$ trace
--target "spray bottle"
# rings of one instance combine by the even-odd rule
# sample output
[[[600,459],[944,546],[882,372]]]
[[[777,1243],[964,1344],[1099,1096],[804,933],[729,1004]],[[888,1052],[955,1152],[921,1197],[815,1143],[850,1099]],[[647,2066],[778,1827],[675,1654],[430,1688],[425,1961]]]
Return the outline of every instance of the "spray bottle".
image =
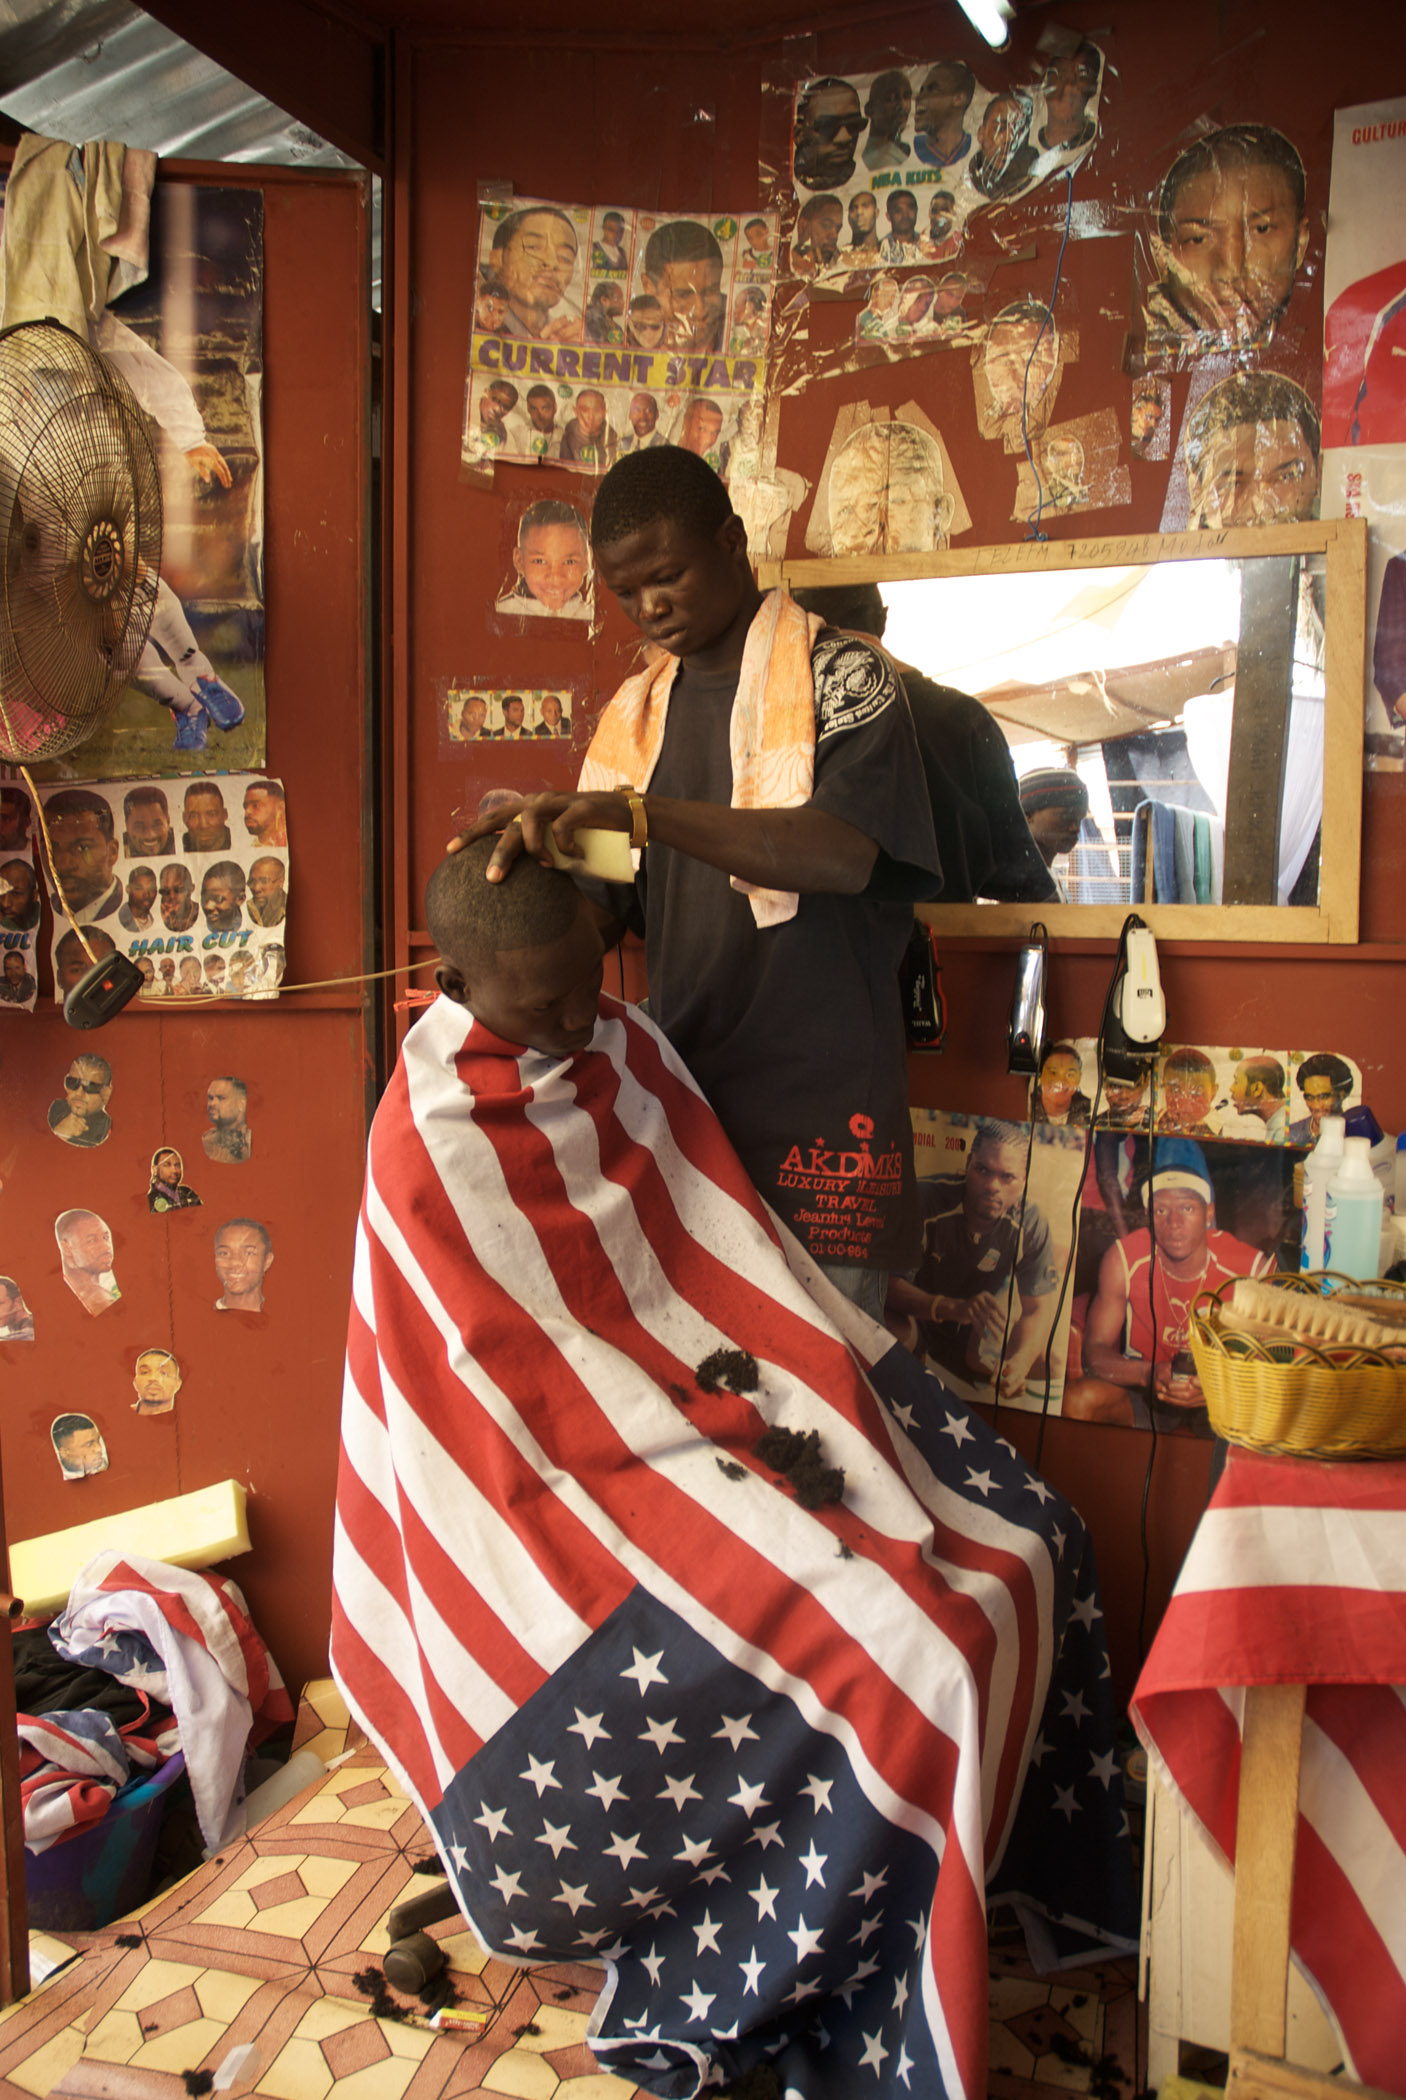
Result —
[[[1342,1161],[1328,1186],[1326,1207],[1325,1266],[1362,1283],[1374,1280],[1378,1274],[1384,1196],[1370,1161],[1371,1142],[1366,1136],[1348,1136],[1344,1141]]]
[[[1330,1114],[1322,1117],[1317,1143],[1305,1163],[1303,1179],[1303,1200],[1304,1218],[1300,1266],[1302,1272],[1320,1272],[1324,1266],[1327,1188],[1342,1161],[1346,1122],[1341,1115]]]

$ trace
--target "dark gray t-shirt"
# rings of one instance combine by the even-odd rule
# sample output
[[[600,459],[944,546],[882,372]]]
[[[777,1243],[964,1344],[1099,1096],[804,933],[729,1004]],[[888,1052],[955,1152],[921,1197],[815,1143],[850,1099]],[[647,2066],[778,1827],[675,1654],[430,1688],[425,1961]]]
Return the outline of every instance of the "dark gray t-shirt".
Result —
[[[937,895],[939,875],[929,802],[909,709],[884,657],[857,638],[824,630],[813,648],[817,728],[813,803],[863,832],[880,850],[868,887],[859,895],[803,894],[790,921],[759,930],[746,895],[732,888],[727,875],[657,843],[649,844],[635,889],[612,891],[609,902],[645,937],[651,1014],[693,1073],[760,1191],[820,1261],[849,1261],[887,1269],[911,1268],[919,1250],[898,969],[911,928],[913,902]],[[729,729],[736,675],[705,676],[683,664],[671,694],[663,749],[648,789],[662,796],[730,805],[732,789]]]

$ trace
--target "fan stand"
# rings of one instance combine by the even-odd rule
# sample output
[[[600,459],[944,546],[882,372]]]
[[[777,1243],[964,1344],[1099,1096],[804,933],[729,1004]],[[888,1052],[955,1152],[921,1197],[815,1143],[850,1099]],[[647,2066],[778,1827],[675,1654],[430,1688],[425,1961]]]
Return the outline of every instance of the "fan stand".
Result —
[[[28,1994],[30,1987],[26,1869],[19,1765],[13,1644],[8,1623],[0,1631],[0,1772],[0,1821],[3,1825],[3,1874],[0,1878],[0,1904],[3,1908],[0,1933],[0,2006],[9,2006]],[[8,1593],[0,1594],[0,1616],[12,1623],[24,1611],[21,1601]],[[9,1584],[8,1549],[4,1533],[3,1484],[0,1480],[0,1561]]]

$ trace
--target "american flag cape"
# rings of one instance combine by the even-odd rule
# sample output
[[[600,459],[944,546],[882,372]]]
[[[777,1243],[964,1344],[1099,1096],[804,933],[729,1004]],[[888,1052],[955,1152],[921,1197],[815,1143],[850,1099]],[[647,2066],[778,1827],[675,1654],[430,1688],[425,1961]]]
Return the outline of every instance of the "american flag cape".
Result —
[[[486,1947],[522,1961],[600,1958],[608,1971],[590,2033],[599,2060],[660,2096],[691,2096],[770,2057],[792,2095],[977,2100],[986,2093],[987,1982],[984,1882],[1043,1919],[1053,1952],[1130,1942],[1137,1926],[1095,1578],[1081,1521],[1018,1457],[827,1285],[757,1197],[709,1107],[652,1023],[607,997],[588,1048],[565,1061],[504,1044],[443,998],[414,1027],[374,1123],[354,1271],[335,1552],[332,1665],[352,1711],[398,1771],[428,1820],[463,1911]],[[769,1425],[818,1432],[824,1461],[844,1471],[843,1502],[808,1513],[753,1449]],[[760,1368],[756,1390],[704,1392],[696,1370],[720,1346],[751,1353]]]
[[[1406,1507],[1406,1464],[1324,1464],[1234,1450],[1196,1535],[1134,1694],[1132,1719],[1163,1781],[1188,1805],[1226,1860],[1234,1859],[1244,1687],[1280,1683],[1306,1683],[1291,1939],[1296,1958],[1337,2019],[1357,2079],[1393,2093],[1406,2094]]]

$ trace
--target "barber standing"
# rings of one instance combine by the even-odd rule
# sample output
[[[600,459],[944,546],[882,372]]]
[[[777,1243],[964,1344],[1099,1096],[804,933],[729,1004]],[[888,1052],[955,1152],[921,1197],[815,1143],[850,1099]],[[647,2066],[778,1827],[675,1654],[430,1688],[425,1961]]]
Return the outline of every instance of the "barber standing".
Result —
[[[645,937],[651,1015],[690,1068],[760,1190],[845,1295],[881,1320],[889,1271],[913,1268],[919,1245],[899,971],[916,901],[938,894],[940,874],[924,777],[909,712],[888,661],[861,639],[828,630],[783,592],[760,594],[748,563],[745,532],[716,473],[693,453],[667,446],[621,459],[601,483],[591,519],[597,574],[656,653],[646,670],[627,680],[602,714],[575,795],[541,794],[522,799],[487,868],[492,881],[522,849],[541,854],[548,826],[567,852],[578,828],[625,830],[642,850],[635,884],[601,890],[617,934],[628,926]],[[463,843],[502,826],[501,809],[464,832]]]

